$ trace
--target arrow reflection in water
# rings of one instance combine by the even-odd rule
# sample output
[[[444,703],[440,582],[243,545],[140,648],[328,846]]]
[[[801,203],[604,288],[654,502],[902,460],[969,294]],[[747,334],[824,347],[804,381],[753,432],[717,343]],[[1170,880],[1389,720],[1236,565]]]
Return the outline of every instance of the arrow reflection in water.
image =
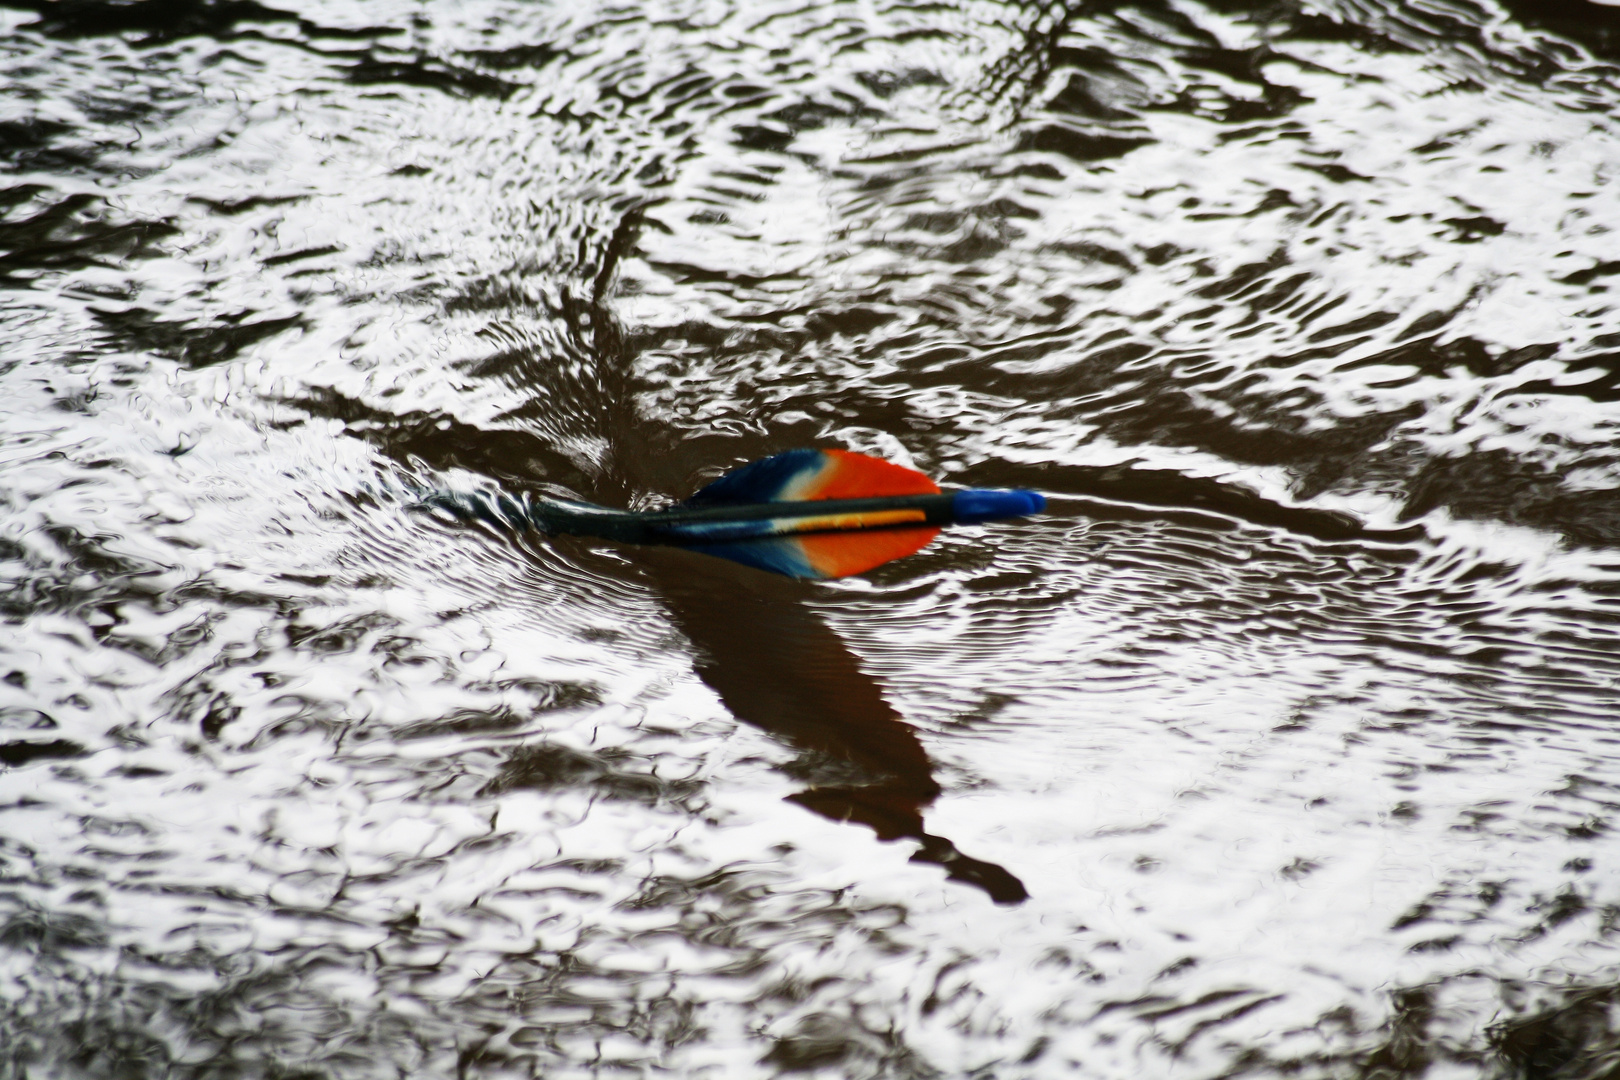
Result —
[[[921,814],[942,792],[918,733],[888,702],[878,681],[863,671],[847,646],[804,602],[814,586],[772,577],[680,551],[646,551],[643,562],[675,625],[694,647],[696,672],[735,717],[767,732],[801,752],[789,771],[808,782],[791,800],[830,820],[866,825],[885,841],[912,839],[921,844],[911,861],[940,865],[951,879],[980,888],[999,904],[1019,903],[1030,895],[1022,882],[1004,867],[962,854],[949,839],[926,832]]]

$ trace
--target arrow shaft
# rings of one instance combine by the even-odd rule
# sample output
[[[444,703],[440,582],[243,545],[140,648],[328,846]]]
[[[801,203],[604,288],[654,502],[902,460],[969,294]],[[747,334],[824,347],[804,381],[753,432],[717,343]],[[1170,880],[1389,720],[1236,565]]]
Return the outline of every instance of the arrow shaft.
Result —
[[[474,519],[505,528],[594,537],[631,543],[649,543],[682,546],[768,537],[945,525],[955,520],[952,494],[936,494],[678,508],[648,512],[621,511],[591,504],[483,493],[431,492],[422,497],[421,502],[465,520]]]

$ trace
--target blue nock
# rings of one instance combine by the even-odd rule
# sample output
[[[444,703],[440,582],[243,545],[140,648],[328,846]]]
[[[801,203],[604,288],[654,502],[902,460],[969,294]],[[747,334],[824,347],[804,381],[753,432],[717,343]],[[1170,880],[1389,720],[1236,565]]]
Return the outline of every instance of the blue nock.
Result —
[[[1024,490],[967,489],[955,493],[952,498],[952,513],[954,522],[966,524],[1034,514],[1044,511],[1046,501],[1040,493]]]

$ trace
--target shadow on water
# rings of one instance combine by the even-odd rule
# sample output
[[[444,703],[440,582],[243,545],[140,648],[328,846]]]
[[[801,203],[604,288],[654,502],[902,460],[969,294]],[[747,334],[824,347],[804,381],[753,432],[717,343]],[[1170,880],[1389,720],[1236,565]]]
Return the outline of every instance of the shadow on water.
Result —
[[[803,603],[809,587],[679,551],[649,551],[641,557],[675,625],[696,648],[696,671],[734,716],[767,732],[801,752],[788,771],[808,784],[790,799],[830,820],[868,825],[884,841],[911,839],[921,844],[912,861],[942,866],[951,879],[978,887],[998,903],[1017,903],[1029,897],[1024,884],[1003,867],[963,855],[950,840],[926,832],[921,813],[942,791],[917,733],[885,699],[880,684],[862,670],[844,642]]]

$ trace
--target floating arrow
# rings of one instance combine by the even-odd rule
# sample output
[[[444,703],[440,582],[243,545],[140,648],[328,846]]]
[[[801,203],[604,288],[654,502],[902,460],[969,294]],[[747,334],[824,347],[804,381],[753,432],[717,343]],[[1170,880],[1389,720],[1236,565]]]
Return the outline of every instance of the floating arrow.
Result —
[[[420,501],[464,520],[480,520],[507,528],[593,537],[631,543],[679,546],[791,577],[823,579],[855,575],[922,549],[946,526],[1025,516],[1043,511],[1045,498],[1032,491],[969,489],[945,493],[923,473],[870,456],[843,450],[798,449],[781,453],[735,468],[674,507],[648,512],[622,511],[587,503],[496,494],[430,493]]]

